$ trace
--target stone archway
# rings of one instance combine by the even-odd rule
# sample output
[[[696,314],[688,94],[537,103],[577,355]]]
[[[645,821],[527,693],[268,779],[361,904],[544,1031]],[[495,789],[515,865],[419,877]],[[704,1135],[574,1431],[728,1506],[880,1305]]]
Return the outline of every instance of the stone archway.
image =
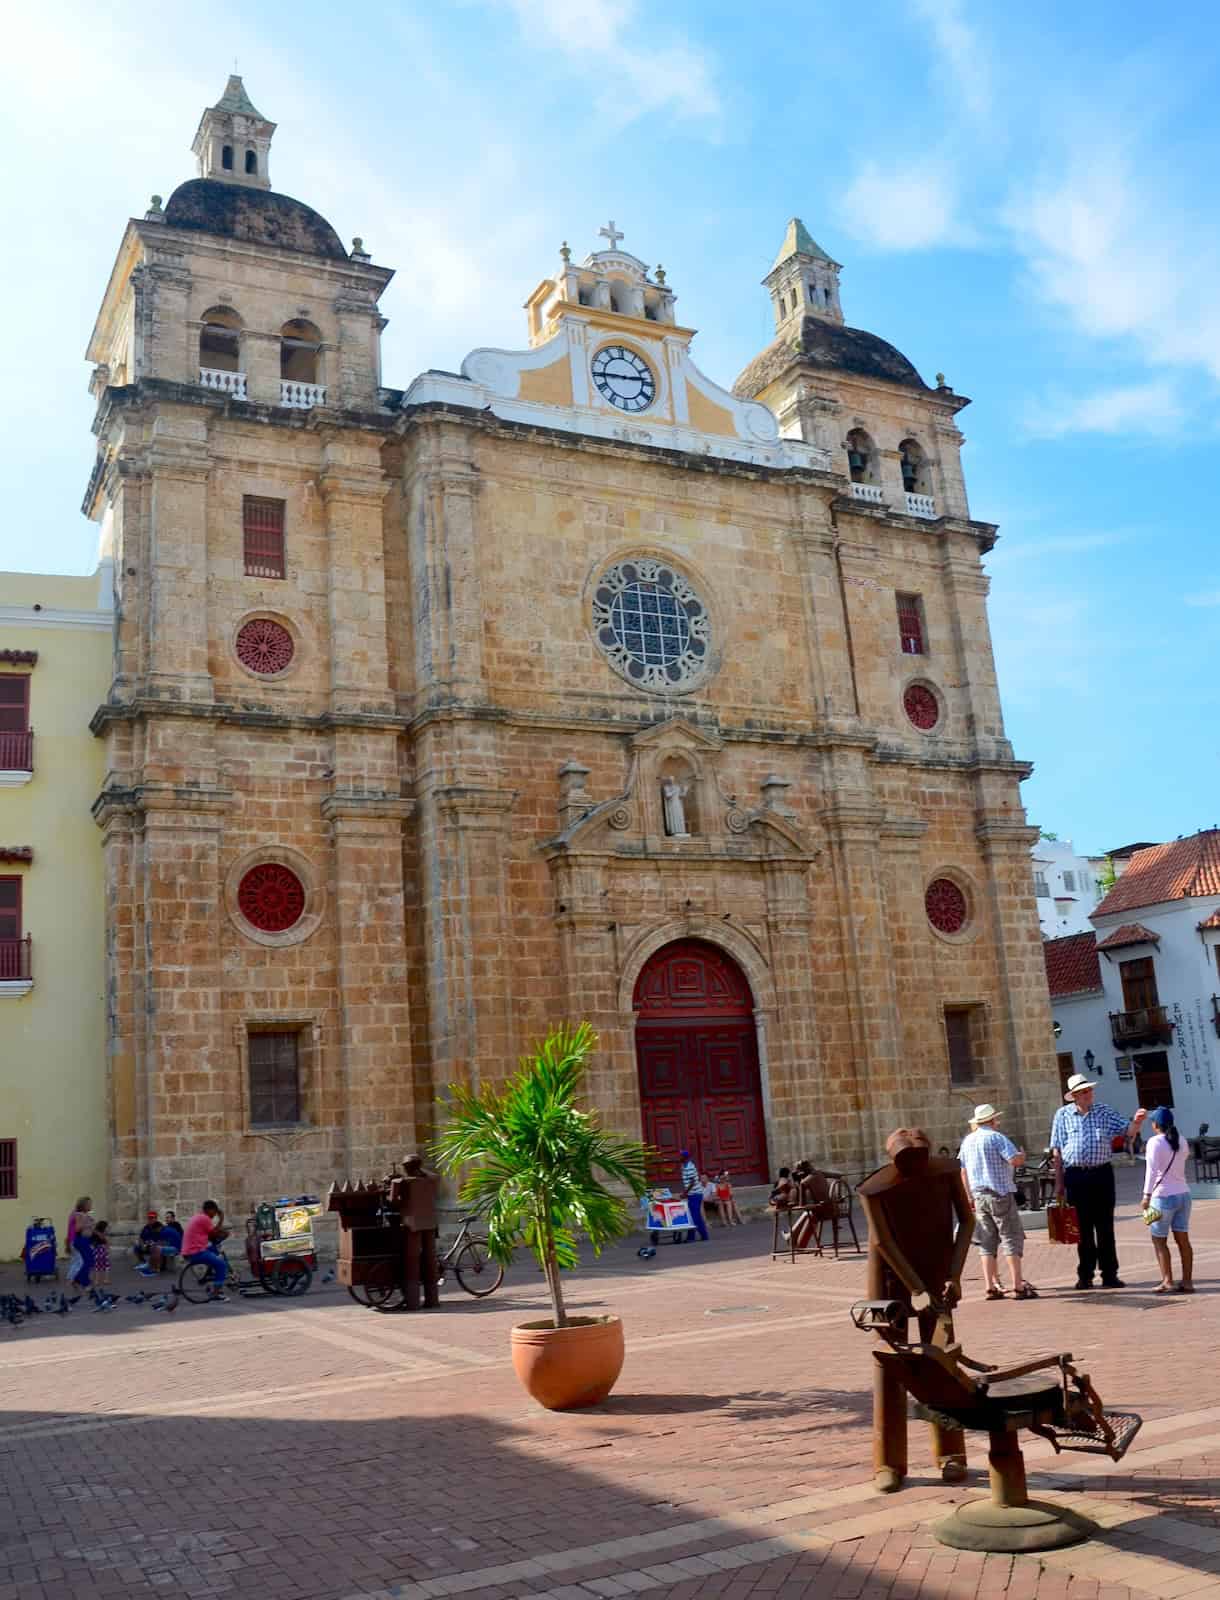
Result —
[[[737,1184],[764,1183],[768,1174],[766,1134],[753,993],[744,972],[727,952],[708,942],[686,938],[665,945],[651,955],[637,976],[633,996],[636,1053],[644,1140],[661,1151],[667,1177],[677,1172],[679,1150],[689,1149],[700,1170],[728,1170]]]

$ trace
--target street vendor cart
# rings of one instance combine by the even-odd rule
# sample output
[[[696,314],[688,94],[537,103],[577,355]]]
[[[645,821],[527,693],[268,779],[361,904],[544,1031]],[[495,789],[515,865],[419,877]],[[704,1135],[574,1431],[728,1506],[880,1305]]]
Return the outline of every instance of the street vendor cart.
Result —
[[[296,1296],[306,1293],[318,1267],[312,1220],[324,1209],[313,1196],[302,1196],[294,1200],[287,1198],[259,1205],[246,1224],[246,1254],[252,1282],[241,1286],[243,1291],[259,1286],[271,1295]]]

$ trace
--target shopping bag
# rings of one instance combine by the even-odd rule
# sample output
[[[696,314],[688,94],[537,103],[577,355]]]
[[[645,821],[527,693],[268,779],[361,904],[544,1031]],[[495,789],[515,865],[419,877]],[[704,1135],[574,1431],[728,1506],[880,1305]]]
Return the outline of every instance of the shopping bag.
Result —
[[[1071,1245],[1080,1244],[1080,1229],[1077,1209],[1065,1201],[1053,1200],[1046,1207],[1049,1242]]]

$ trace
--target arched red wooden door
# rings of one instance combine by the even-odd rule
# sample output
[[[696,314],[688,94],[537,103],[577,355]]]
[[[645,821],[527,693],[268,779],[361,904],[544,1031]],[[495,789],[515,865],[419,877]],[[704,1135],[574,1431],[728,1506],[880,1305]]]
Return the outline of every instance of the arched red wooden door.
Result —
[[[704,941],[686,940],[666,945],[647,962],[636,983],[633,1001],[637,1013],[636,1040],[644,1139],[663,1153],[666,1174],[673,1176],[681,1149],[688,1149],[701,1170],[728,1170],[738,1184],[767,1182],[768,1168],[753,999],[746,976],[728,954]]]

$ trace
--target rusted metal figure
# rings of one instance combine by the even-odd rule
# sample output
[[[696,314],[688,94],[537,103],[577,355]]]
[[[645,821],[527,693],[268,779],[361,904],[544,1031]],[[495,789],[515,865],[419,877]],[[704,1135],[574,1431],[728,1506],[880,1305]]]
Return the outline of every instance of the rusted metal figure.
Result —
[[[932,1155],[928,1137],[921,1129],[900,1129],[891,1134],[885,1146],[891,1162],[868,1177],[857,1188],[869,1225],[868,1299],[895,1305],[894,1336],[905,1341],[910,1319],[917,1317],[920,1343],[944,1350],[955,1343],[951,1309],[959,1302],[961,1272],[972,1242],[973,1216],[957,1161]],[[877,1362],[874,1374],[873,1461],[876,1487],[884,1493],[901,1489],[908,1469],[907,1390],[900,1365]],[[933,1454],[943,1482],[960,1483],[966,1476],[965,1434],[946,1420],[930,1423]]]
[[[436,1245],[438,1226],[437,1211],[438,1177],[426,1169],[418,1153],[405,1157],[399,1170],[375,1181],[331,1185],[327,1209],[339,1214],[341,1226],[337,1275],[354,1299],[379,1311],[411,1311],[439,1305],[439,1270]]]

